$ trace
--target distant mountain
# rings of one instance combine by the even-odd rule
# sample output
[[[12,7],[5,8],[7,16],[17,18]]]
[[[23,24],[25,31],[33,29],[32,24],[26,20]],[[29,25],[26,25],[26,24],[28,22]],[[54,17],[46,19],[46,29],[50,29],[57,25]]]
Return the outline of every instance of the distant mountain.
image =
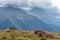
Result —
[[[0,8],[0,29],[5,29],[11,26],[14,26],[16,29],[21,30],[21,29],[24,30],[33,30],[37,29],[42,30],[52,31],[59,32],[60,30],[59,29],[60,27],[55,26],[50,24],[47,24],[35,16],[29,14],[23,10],[22,9],[14,8],[10,6],[5,8]]]
[[[54,8],[47,9],[35,7],[36,8],[34,8],[31,10],[28,11],[32,13],[31,14],[35,15],[39,17],[41,16],[39,15],[48,14],[46,13],[50,14],[48,13],[55,15],[56,15],[56,11],[58,11]]]
[[[42,8],[34,7],[36,8],[32,8],[34,9],[28,11],[29,13],[30,14],[36,16],[45,23],[47,24],[51,24],[55,26],[52,27],[57,26],[57,29],[60,25],[60,18],[56,18],[56,17],[60,17],[60,13],[56,11],[58,10],[55,8],[46,9]]]

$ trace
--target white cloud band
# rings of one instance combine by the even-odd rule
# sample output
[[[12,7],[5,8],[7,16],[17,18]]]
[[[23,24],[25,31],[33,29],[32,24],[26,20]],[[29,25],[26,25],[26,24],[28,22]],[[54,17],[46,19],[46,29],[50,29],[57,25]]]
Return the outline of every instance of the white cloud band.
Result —
[[[35,7],[48,8],[55,7],[59,9],[60,9],[60,1],[58,0],[0,0],[0,7],[6,7],[8,5],[6,4],[11,5],[13,6],[14,5],[16,6],[14,7],[21,8],[28,10],[34,7]]]
[[[27,9],[30,8],[28,9],[35,7],[47,8],[51,7],[52,3],[51,5],[51,1],[47,0],[0,0],[0,7],[3,7],[7,5],[7,4],[12,5],[16,5],[19,9],[21,7],[25,9]]]

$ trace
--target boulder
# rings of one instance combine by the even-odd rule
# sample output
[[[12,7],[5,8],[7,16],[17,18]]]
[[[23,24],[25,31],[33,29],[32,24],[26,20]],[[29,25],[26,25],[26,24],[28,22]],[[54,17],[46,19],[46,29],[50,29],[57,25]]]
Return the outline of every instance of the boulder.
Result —
[[[54,38],[54,35],[50,33],[43,31],[39,30],[35,30],[34,33],[35,34],[39,37],[43,37],[50,38]]]

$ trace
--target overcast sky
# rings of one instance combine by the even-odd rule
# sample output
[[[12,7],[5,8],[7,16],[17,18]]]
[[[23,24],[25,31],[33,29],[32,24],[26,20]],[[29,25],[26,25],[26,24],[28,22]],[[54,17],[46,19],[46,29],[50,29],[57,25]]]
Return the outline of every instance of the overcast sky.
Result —
[[[60,0],[0,0],[0,7],[4,7],[7,3],[8,4],[14,5],[12,4],[17,5],[18,9],[19,8],[23,7],[21,8],[28,10],[34,7],[47,8],[56,7],[59,11],[60,9]]]

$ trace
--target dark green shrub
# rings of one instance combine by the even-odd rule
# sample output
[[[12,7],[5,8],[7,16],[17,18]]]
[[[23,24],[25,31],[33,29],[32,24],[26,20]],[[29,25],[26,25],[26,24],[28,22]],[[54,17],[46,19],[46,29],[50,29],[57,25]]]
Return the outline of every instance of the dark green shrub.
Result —
[[[45,38],[41,38],[41,40],[48,40]]]
[[[7,37],[3,37],[2,39],[7,39]]]
[[[12,40],[15,40],[15,37],[11,37]]]

